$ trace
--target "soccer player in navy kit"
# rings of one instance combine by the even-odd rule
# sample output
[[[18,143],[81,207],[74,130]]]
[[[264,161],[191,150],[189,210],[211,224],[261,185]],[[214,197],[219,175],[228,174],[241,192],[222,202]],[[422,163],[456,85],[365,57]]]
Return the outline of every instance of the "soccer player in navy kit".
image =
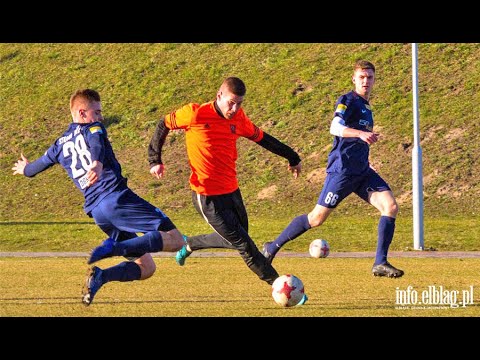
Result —
[[[99,246],[93,250],[88,260],[89,265],[102,259],[114,256],[125,256],[128,260],[103,270],[93,265],[88,272],[85,285],[82,291],[82,302],[86,305],[90,305],[101,286],[110,281],[125,281],[143,280],[152,276],[156,269],[155,262],[149,253],[161,251],[175,252],[181,249],[184,244],[182,235],[168,217],[160,210],[135,194],[127,185],[127,179],[121,175],[121,166],[115,156],[104,126],[101,122],[103,120],[100,96],[95,90],[86,89],[75,92],[70,99],[70,108],[73,120],[67,129],[43,155],[31,164],[23,154],[13,167],[14,173],[32,177],[58,163],[64,168],[77,187],[85,197],[84,210],[109,237]]]
[[[388,249],[393,238],[398,207],[390,187],[369,164],[369,146],[378,141],[379,134],[373,132],[373,115],[368,101],[375,81],[375,68],[373,64],[367,61],[360,60],[355,63],[352,81],[355,85],[355,90],[340,96],[336,103],[334,117],[331,124],[330,133],[334,136],[333,147],[328,157],[327,174],[322,191],[315,207],[308,215],[304,214],[295,218],[274,241],[265,243],[262,251],[267,260],[272,261],[276,254],[284,244],[296,238],[312,228],[322,225],[340,202],[353,192],[379,210],[381,215],[378,227],[378,240],[375,260],[372,270],[373,275],[397,278],[403,276],[404,272],[394,267],[387,261]]]

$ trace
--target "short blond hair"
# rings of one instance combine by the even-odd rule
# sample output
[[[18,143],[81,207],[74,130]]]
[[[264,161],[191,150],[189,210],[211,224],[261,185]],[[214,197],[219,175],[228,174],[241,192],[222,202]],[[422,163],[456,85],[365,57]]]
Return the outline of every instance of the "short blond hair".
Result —
[[[90,89],[80,89],[82,90],[77,90],[70,98],[70,110],[73,114],[74,109],[80,106],[84,106],[88,105],[93,102],[99,102],[101,101],[99,93],[97,91]]]

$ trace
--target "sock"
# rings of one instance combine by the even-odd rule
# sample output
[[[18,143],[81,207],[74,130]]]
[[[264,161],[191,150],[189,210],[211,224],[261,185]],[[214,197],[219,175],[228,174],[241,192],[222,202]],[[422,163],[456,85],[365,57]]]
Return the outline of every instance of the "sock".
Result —
[[[134,262],[126,261],[106,269],[102,270],[102,280],[104,284],[110,281],[116,281],[125,282],[130,281],[139,280],[141,276],[141,269],[139,265]]]
[[[136,256],[140,256],[146,253],[157,252],[163,250],[163,240],[161,235],[159,231],[154,231],[145,234],[142,236],[137,237],[127,240],[115,243],[114,250],[114,255],[119,256],[128,256],[128,254],[135,254]]]
[[[309,223],[307,214],[303,214],[293,219],[289,225],[283,231],[268,247],[267,250],[270,254],[275,255],[280,249],[283,245],[301,235],[311,228]]]
[[[375,261],[374,265],[383,264],[387,262],[387,258],[388,250],[393,238],[395,227],[395,218],[390,217],[386,216],[381,216],[378,226],[378,240]]]

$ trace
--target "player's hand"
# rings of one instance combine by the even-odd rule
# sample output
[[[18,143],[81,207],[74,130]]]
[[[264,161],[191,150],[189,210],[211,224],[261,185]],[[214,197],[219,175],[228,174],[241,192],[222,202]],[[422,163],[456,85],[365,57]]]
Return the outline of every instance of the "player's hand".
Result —
[[[12,168],[13,172],[13,175],[20,174],[20,175],[24,175],[24,170],[26,166],[29,162],[27,158],[21,152],[21,159],[20,159],[16,162]]]
[[[301,162],[295,166],[288,166],[288,170],[293,173],[294,178],[297,179],[301,171]]]
[[[370,145],[378,141],[378,139],[380,135],[379,133],[367,132],[362,132],[360,136],[361,139],[366,142]]]
[[[158,164],[152,167],[151,167],[150,171],[151,175],[155,177],[156,179],[160,179],[164,174],[165,168],[163,164]]]
[[[89,181],[89,185],[87,186],[90,186],[96,183],[99,179],[103,170],[103,163],[102,163],[98,161],[93,161],[93,162],[90,169],[87,173],[87,177]]]

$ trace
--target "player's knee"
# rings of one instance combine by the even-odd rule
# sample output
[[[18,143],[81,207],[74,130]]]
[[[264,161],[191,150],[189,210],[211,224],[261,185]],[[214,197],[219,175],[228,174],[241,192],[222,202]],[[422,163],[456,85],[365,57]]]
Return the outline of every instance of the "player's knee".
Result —
[[[309,223],[312,228],[317,227],[323,224],[329,216],[329,215],[333,209],[328,209],[325,207],[318,205],[316,205],[314,209],[308,214],[308,219]]]
[[[153,261],[146,264],[142,264],[140,265],[141,271],[141,280],[143,280],[149,278],[154,274],[156,270],[156,265]]]
[[[395,200],[391,206],[391,212],[394,218],[395,217],[396,217],[399,211],[399,207],[397,203],[396,202]]]
[[[141,281],[150,277],[154,274],[156,270],[156,266],[155,262],[151,256],[150,254],[145,254],[140,258],[135,261],[140,268],[141,272]]]
[[[323,224],[324,220],[325,219],[321,216],[316,214],[311,214],[313,215],[309,216],[309,223],[312,228],[317,227]]]
[[[385,204],[383,213],[391,217],[396,217],[399,211],[399,209],[398,205],[394,199],[393,201],[391,201],[386,204]]]

